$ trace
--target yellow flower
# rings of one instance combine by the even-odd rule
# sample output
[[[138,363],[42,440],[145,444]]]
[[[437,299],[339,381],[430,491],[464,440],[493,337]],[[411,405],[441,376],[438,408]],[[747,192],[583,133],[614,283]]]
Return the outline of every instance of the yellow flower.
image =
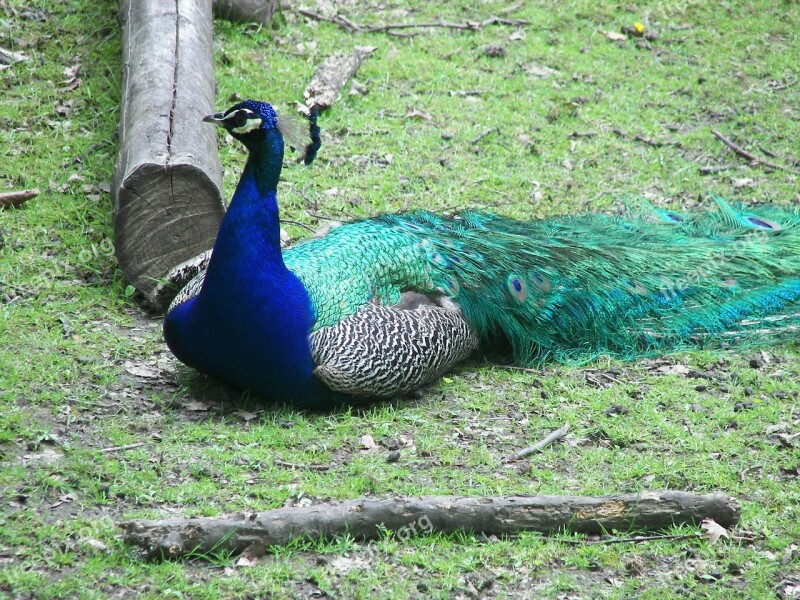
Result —
[[[637,34],[641,35],[645,31],[645,27],[642,23],[636,22],[632,25]]]

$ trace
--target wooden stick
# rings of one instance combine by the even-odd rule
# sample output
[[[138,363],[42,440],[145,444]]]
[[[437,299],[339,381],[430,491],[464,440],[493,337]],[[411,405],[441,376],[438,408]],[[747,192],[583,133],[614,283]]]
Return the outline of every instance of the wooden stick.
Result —
[[[574,545],[609,545],[623,543],[638,543],[661,540],[679,540],[699,538],[701,537],[700,531],[688,534],[664,535],[652,535],[648,536],[638,535],[630,537],[620,538],[616,537],[600,540],[575,540],[567,539],[559,540],[563,543]]]
[[[353,23],[347,19],[336,15],[332,17],[327,17],[305,8],[299,7],[292,9],[296,12],[302,15],[317,21],[329,22],[337,25],[349,33],[353,33],[361,30],[360,26]]]
[[[713,174],[724,171],[735,169],[737,168],[737,165],[731,164],[726,164],[724,165],[712,165],[702,166],[698,169],[700,174]]]
[[[109,453],[137,448],[148,444],[151,442],[138,442],[125,445],[118,446],[108,447],[101,449],[101,453]]]
[[[275,465],[285,468],[300,470],[304,469],[308,470],[319,471],[327,471],[331,468],[329,465],[313,464],[306,465],[293,463],[280,460],[274,460]]]
[[[478,143],[496,130],[493,126],[492,128],[488,128],[483,131],[469,142],[473,145],[479,144]]]
[[[549,445],[565,436],[568,432],[570,427],[568,421],[564,426],[552,432],[546,437],[535,444],[517,452],[503,461],[505,463],[521,459],[540,451]]]
[[[491,17],[480,22],[472,22],[468,21],[459,23],[442,21],[417,23],[394,23],[371,26],[364,26],[353,22],[338,14],[331,17],[327,17],[308,9],[298,7],[292,10],[302,15],[315,20],[329,22],[337,25],[349,33],[359,32],[364,33],[389,32],[404,29],[431,28],[445,28],[459,30],[481,31],[486,27],[492,25],[517,26],[525,26],[530,25],[530,21],[518,19],[507,19],[496,17]]]
[[[339,503],[274,509],[260,513],[218,518],[172,518],[161,520],[137,520],[119,523],[127,543],[138,547],[145,557],[154,559],[209,555],[218,552],[239,553],[254,543],[267,547],[285,545],[297,540],[317,540],[346,534],[360,540],[377,539],[385,529],[394,531],[402,542],[414,535],[463,531],[491,535],[507,535],[527,531],[599,534],[612,530],[639,530],[660,529],[682,524],[696,524],[709,517],[728,529],[738,522],[742,508],[735,499],[720,493],[703,495],[677,491],[664,491],[594,497],[560,496],[464,497],[452,496],[432,496],[419,498],[361,499]]]
[[[362,27],[361,30],[368,33],[379,32],[385,32],[402,29],[421,28],[445,28],[459,30],[481,31],[486,27],[490,25],[525,26],[531,23],[525,20],[502,19],[495,17],[491,17],[481,22],[469,22],[457,23],[442,21],[435,22],[413,23],[388,24],[368,27]]]
[[[759,164],[775,169],[789,172],[793,174],[800,175],[800,171],[791,168],[786,166],[762,159],[754,155],[736,144],[716,130],[712,129],[712,134],[720,140],[736,154],[748,160],[752,163]]]
[[[285,219],[281,219],[280,222],[282,224],[287,224],[297,226],[303,228],[312,233],[316,233],[316,230],[308,225],[298,221]]]
[[[0,207],[10,207],[19,208],[27,201],[39,195],[40,193],[39,189],[31,189],[27,190],[7,192],[0,193]]]
[[[496,369],[505,370],[516,371],[533,374],[540,375],[544,375],[544,370],[542,369],[529,368],[525,367],[520,367],[512,365],[495,364],[491,366]],[[466,208],[458,207],[457,210],[463,210]]]

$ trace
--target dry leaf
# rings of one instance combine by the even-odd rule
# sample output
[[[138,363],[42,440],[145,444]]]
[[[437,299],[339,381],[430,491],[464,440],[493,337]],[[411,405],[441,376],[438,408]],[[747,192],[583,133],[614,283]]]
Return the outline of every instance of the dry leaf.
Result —
[[[796,585],[788,582],[781,582],[787,584],[783,587],[778,589],[779,598],[780,597],[786,600],[800,600],[800,584]]]
[[[124,364],[126,372],[136,377],[151,378],[157,378],[160,376],[160,372],[156,369],[145,365],[137,365],[129,361]]]
[[[734,178],[732,182],[734,186],[734,188],[753,187],[755,183],[752,178]]]
[[[65,67],[62,71],[63,75],[69,80],[76,78],[80,71],[82,67],[82,63],[78,63],[69,67]]]
[[[522,66],[523,71],[528,74],[535,77],[545,78],[559,73],[557,70],[531,62],[526,64]]]
[[[417,109],[413,107],[408,107],[405,114],[405,118],[414,119],[418,119],[422,120],[431,121],[433,118],[431,114]]]
[[[401,448],[406,448],[415,451],[416,449],[414,438],[409,436],[403,435],[398,436],[398,442]]]
[[[258,565],[258,557],[254,556],[249,556],[242,554],[237,561],[236,566],[239,567],[252,567]]]
[[[623,41],[627,40],[627,36],[621,33],[610,31],[605,31],[601,30],[600,32],[606,36],[609,40],[616,41]]]
[[[21,52],[17,52],[11,51],[0,47],[0,65],[9,65],[18,62],[30,60],[28,56]]]
[[[99,551],[108,551],[108,546],[101,541],[96,539],[89,539],[85,542],[93,549]]]
[[[198,412],[208,411],[209,407],[208,405],[202,402],[198,401],[189,401],[183,405],[186,410]]]
[[[704,532],[701,537],[709,541],[710,545],[716,544],[721,537],[730,538],[729,534],[727,530],[712,519],[706,518],[701,523],[701,528]]]
[[[377,50],[378,46],[356,46],[354,49],[355,51],[362,59],[371,55]]]
[[[249,567],[256,566],[260,558],[266,554],[266,547],[264,543],[259,541],[254,541],[244,549],[236,564],[237,567]]]
[[[674,365],[667,365],[661,366],[656,369],[659,373],[666,374],[677,374],[684,375],[689,374],[690,370],[687,366],[679,364]]]
[[[255,419],[259,416],[255,413],[244,411],[237,411],[233,413],[236,417],[237,416],[247,422]]]

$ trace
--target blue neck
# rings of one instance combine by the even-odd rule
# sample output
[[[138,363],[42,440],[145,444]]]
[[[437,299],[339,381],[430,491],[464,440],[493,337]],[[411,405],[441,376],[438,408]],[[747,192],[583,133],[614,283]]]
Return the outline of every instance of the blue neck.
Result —
[[[277,201],[277,186],[282,167],[283,142],[277,130],[271,130],[260,144],[248,144],[250,151],[245,167],[219,231],[206,278],[212,277],[229,278],[233,272],[244,270],[242,261],[254,261],[260,270],[285,270],[280,247],[280,225]],[[215,261],[221,265],[215,266]]]
[[[280,246],[280,227],[276,193],[282,165],[283,143],[280,133],[274,130],[251,133],[245,141],[250,153],[245,168],[219,231],[202,290],[197,297],[170,311],[165,320],[164,330],[168,345],[180,360],[200,370],[271,399],[292,401],[300,405],[314,401],[313,365],[308,338],[314,320],[308,294],[299,280],[284,264]]]

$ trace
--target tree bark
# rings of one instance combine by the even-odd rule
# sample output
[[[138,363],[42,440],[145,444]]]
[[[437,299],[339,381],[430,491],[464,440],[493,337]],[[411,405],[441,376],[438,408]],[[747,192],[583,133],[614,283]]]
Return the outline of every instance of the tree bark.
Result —
[[[214,0],[213,5],[214,15],[219,18],[225,19],[237,23],[257,23],[265,26],[269,26],[275,13],[276,13],[279,7],[279,0]]]
[[[112,190],[115,212],[116,253],[121,268],[128,279],[153,302],[152,293],[159,279],[165,278],[170,269],[189,260],[212,247],[225,210],[221,195],[222,179],[214,128],[201,123],[202,116],[213,112],[215,90],[212,47],[211,0],[120,0],[120,17],[122,28],[123,57],[121,122],[119,128],[119,153]]]
[[[252,544],[265,547],[285,545],[297,539],[320,539],[345,534],[364,540],[377,538],[384,527],[395,532],[402,539],[415,535],[437,532],[449,533],[459,531],[498,535],[532,531],[551,533],[563,530],[582,533],[602,533],[606,531],[656,529],[679,524],[696,524],[708,517],[727,528],[736,524],[740,516],[740,506],[734,499],[719,493],[700,495],[687,492],[667,491],[592,497],[559,496],[507,497],[475,497],[435,496],[418,498],[366,499],[304,507],[283,508],[231,518],[174,518],[163,520],[121,522],[126,542],[139,547],[147,558],[175,558],[191,554],[200,555],[223,550],[238,554]]]

